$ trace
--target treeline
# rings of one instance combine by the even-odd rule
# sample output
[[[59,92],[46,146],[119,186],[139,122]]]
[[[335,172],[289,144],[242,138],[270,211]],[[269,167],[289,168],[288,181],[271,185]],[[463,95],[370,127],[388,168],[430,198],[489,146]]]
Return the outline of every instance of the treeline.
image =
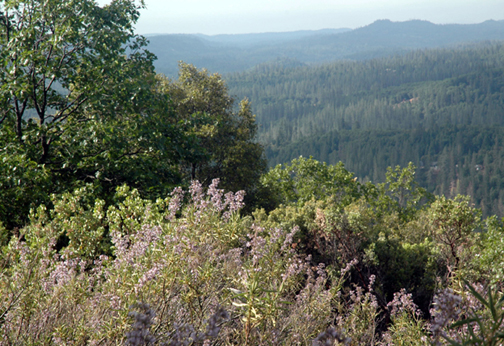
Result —
[[[487,215],[494,213],[502,215],[502,205],[498,191],[503,181],[500,177],[500,158],[504,153],[499,140],[504,122],[504,45],[499,43],[486,43],[462,48],[417,51],[406,55],[361,62],[339,62],[313,67],[286,68],[278,64],[258,66],[254,71],[227,76],[231,93],[251,99],[259,124],[259,139],[266,147],[266,153],[270,165],[287,162],[300,155],[309,156],[333,164],[341,160],[363,180],[383,181],[387,167],[414,162],[418,168],[418,181],[431,192],[451,195],[458,193],[470,194]],[[486,168],[476,170],[476,166]]]

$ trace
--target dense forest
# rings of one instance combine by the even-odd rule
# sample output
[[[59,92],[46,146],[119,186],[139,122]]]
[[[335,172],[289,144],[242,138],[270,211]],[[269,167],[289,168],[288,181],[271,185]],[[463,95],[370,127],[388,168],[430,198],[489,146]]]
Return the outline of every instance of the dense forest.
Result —
[[[341,161],[361,179],[377,182],[384,182],[386,167],[398,165],[404,166],[413,161],[417,168],[417,180],[431,192],[453,196],[459,193],[471,195],[474,201],[487,215],[503,213],[501,189],[504,183],[502,176],[502,127],[504,123],[504,45],[500,43],[483,43],[448,49],[420,50],[403,55],[360,62],[341,61],[313,67],[287,66],[280,62],[258,66],[253,71],[227,75],[231,93],[251,99],[259,126],[258,140],[265,145],[270,166],[287,162],[301,155],[334,164]]]
[[[407,56],[357,63],[339,63],[318,67],[320,81],[314,82],[311,70],[302,67],[260,66],[254,74],[241,75],[261,98],[258,107],[290,105],[299,112],[269,118],[260,112],[260,140],[271,139],[267,148],[257,141],[258,125],[249,100],[236,101],[222,76],[181,61],[176,80],[156,73],[153,54],[146,49],[147,41],[133,31],[144,4],[130,0],[114,0],[102,7],[92,0],[1,1],[0,10],[0,345],[168,345],[172,346],[271,345],[367,345],[501,345],[504,338],[504,223],[497,215],[489,215],[502,190],[500,176],[502,88],[502,45],[492,44],[455,50],[415,52]],[[341,161],[331,164],[302,156],[268,170],[264,152],[277,159],[316,150],[336,161],[337,155],[378,175],[358,178]],[[457,191],[473,191],[491,186],[480,209]],[[425,175],[417,174],[414,163],[386,168],[382,181],[377,166],[405,159],[412,160]],[[325,102],[330,100],[338,113],[341,121],[331,121]],[[431,193],[421,185],[439,184],[439,192],[449,191],[449,197]],[[325,128],[304,118],[315,110]],[[278,86],[286,96],[273,91]],[[335,70],[341,83],[334,82]]]

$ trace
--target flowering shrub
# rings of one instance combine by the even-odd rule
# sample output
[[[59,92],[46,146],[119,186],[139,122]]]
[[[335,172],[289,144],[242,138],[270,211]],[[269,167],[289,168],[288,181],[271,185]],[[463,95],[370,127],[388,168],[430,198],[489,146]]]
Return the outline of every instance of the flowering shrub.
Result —
[[[388,345],[405,344],[410,345],[429,345],[429,341],[425,333],[426,323],[422,318],[422,313],[413,301],[411,293],[407,293],[403,288],[401,291],[394,294],[394,298],[387,306],[390,312],[392,322],[387,332],[384,333],[381,345]]]
[[[434,340],[434,344],[441,345],[444,343],[457,346],[462,345],[478,345],[485,346],[502,345],[504,342],[504,294],[490,288],[485,291],[481,285],[472,285],[466,282],[466,291],[462,292],[462,295],[456,294],[452,289],[447,289],[439,293],[435,298],[432,311],[433,320],[431,326],[431,330]]]
[[[456,275],[442,279],[429,316],[418,309],[414,293],[402,289],[389,299],[384,292],[384,278],[390,277],[391,273],[379,268],[379,260],[385,268],[401,268],[388,262],[405,258],[423,258],[401,254],[416,254],[416,247],[396,240],[402,226],[398,218],[377,216],[361,200],[342,208],[334,208],[327,204],[310,204],[310,212],[304,214],[302,227],[307,231],[302,238],[295,220],[281,220],[257,212],[255,217],[241,215],[244,193],[223,192],[215,179],[207,189],[195,181],[186,192],[177,187],[165,200],[150,201],[142,199],[136,191],[123,186],[116,191],[115,204],[106,208],[102,201],[92,199],[86,188],[53,198],[54,209],[48,211],[43,205],[31,214],[31,222],[2,249],[0,260],[0,344],[183,345],[393,345],[461,344],[496,345],[502,342],[503,299],[498,287],[485,292],[482,285],[457,286]],[[427,248],[431,242],[424,241],[420,254],[436,261],[436,252]],[[403,271],[401,281],[407,283],[409,271]],[[393,250],[386,244],[401,244],[402,248]],[[415,289],[415,280],[407,287]],[[395,229],[384,235],[389,226]]]
[[[239,217],[239,212],[243,205],[243,193],[223,193],[216,179],[206,191],[198,182],[193,182],[188,192],[189,202],[183,205],[184,191],[176,188],[169,199],[153,202],[142,200],[136,192],[125,187],[118,189],[116,199],[120,202],[104,211],[102,201],[86,201],[84,190],[77,190],[74,195],[67,194],[56,203],[58,214],[50,215],[42,206],[32,217],[32,224],[20,231],[20,236],[12,240],[2,253],[1,272],[1,311],[2,343],[42,344],[53,343],[110,343],[125,342],[130,344],[157,343],[177,344],[189,335],[195,344],[218,337],[224,341],[238,343],[262,342],[274,335],[284,338],[290,321],[286,311],[290,304],[295,304],[297,295],[318,294],[306,287],[304,274],[313,265],[291,247],[297,230],[265,229],[248,218]],[[108,235],[110,241],[110,253],[98,251],[98,243]],[[55,245],[62,236],[70,240],[60,249]],[[312,334],[318,333],[329,322],[324,319],[324,325],[313,329]],[[314,280],[316,275],[325,276],[322,267],[317,274],[311,274]],[[219,323],[229,321],[223,326]]]

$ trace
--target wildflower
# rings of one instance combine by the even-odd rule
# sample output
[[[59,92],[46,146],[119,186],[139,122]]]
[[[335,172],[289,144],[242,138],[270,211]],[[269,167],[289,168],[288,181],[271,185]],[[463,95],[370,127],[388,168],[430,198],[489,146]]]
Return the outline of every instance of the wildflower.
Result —
[[[360,262],[356,259],[354,259],[346,265],[345,268],[341,269],[341,276],[345,275],[348,271],[349,272],[352,268],[353,267],[359,263]]]
[[[184,192],[182,188],[178,187],[173,190],[171,194],[171,198],[168,206],[169,214],[167,217],[170,221],[174,221],[176,213],[180,210],[183,198]]]
[[[217,187],[220,181],[220,179],[216,178],[217,179],[213,179],[211,184],[208,189],[207,195],[211,197],[211,202],[213,207],[215,211],[220,212],[226,208],[227,204],[222,202],[222,198],[224,193],[224,189],[218,189]]]
[[[394,297],[392,301],[387,304],[387,307],[391,308],[391,315],[395,317],[399,315],[404,312],[409,312],[415,314],[416,316],[420,316],[421,312],[413,301],[411,292],[408,294],[404,288],[398,292],[394,293]]]
[[[439,336],[447,336],[443,329],[453,320],[457,319],[461,313],[460,305],[462,302],[462,297],[455,295],[452,289],[445,289],[437,294],[434,298],[433,304],[434,306],[431,310],[431,315],[433,320],[431,324],[431,331],[436,342],[436,344],[439,344]]]
[[[150,328],[153,323],[153,319],[155,315],[154,311],[150,309],[149,305],[144,303],[140,303],[135,306],[132,306],[131,309],[135,308],[140,311],[132,311],[128,313],[128,316],[132,317],[134,321],[132,325],[132,330],[126,333],[126,344],[134,346],[146,345],[154,343],[156,340],[150,332]]]

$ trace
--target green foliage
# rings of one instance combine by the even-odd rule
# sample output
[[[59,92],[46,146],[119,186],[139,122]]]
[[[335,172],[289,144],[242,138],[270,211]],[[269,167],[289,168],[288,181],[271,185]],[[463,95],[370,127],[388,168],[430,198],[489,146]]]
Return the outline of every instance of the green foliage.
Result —
[[[2,123],[8,119],[7,125],[14,130],[17,142],[34,147],[35,160],[39,163],[50,163],[50,147],[66,130],[66,122],[73,119],[83,121],[87,120],[82,110],[83,105],[97,101],[117,83],[135,68],[139,74],[152,72],[152,55],[141,50],[145,42],[133,33],[133,26],[139,15],[139,11],[143,6],[131,1],[115,1],[101,9],[93,1],[84,1],[77,4],[71,1],[47,1],[43,3],[26,1],[4,1],[2,6],[1,37],[1,51],[0,60],[5,67],[1,75],[2,115],[0,119]],[[32,122],[26,120],[27,110],[33,110],[34,116]],[[124,103],[120,100],[111,98],[108,104],[115,106],[113,101]],[[134,50],[130,55],[124,55],[127,49]],[[138,92],[127,91],[134,98]]]
[[[432,193],[452,198],[459,194],[470,195],[474,204],[482,210],[485,217],[495,214],[503,216],[503,199],[504,153],[502,149],[504,97],[503,92],[503,46],[500,42],[454,48],[416,51],[404,55],[358,62],[338,61],[315,66],[293,67],[269,66],[227,76],[231,93],[251,99],[259,126],[258,138],[264,146],[270,167],[288,162],[301,155],[334,165],[341,161],[362,181],[385,182],[387,167],[406,166],[412,161],[417,166],[416,179],[421,187]]]
[[[394,237],[387,237],[382,234],[378,239],[367,247],[364,251],[366,255],[366,259],[377,277],[377,283],[381,286],[377,289],[384,296],[387,301],[392,299],[393,294],[403,289],[412,293],[414,299],[422,311],[428,311],[429,305],[436,288],[436,278],[442,272],[442,268],[438,262],[434,244],[426,239],[423,243],[412,244],[402,241]]]
[[[432,227],[432,236],[440,246],[446,258],[450,271],[456,271],[465,263],[470,263],[470,254],[468,251],[475,240],[476,236],[475,231],[479,230],[481,226],[481,211],[472,207],[468,196],[458,196],[451,200],[442,196],[436,198],[430,208]]]
[[[483,237],[480,252],[476,254],[473,260],[481,273],[490,278],[490,283],[494,285],[503,282],[504,278],[504,228],[501,221],[499,221],[495,215],[486,219],[486,232],[483,233]]]
[[[501,113],[503,105],[502,90],[502,42],[446,49],[418,50],[407,54],[359,62],[351,61],[336,61],[320,65],[288,68],[280,66],[254,69],[241,73],[231,74],[227,78],[232,93],[250,99],[258,116],[258,121],[262,126],[259,137],[272,151],[296,141],[313,136],[320,136],[332,131],[355,130],[391,130],[430,129],[460,125],[473,125],[482,126],[503,124]],[[274,152],[270,152],[268,158],[278,162]],[[374,148],[374,153],[381,152],[380,148]]]
[[[411,161],[407,167],[402,169],[399,165],[394,168],[390,167],[387,169],[386,182],[378,185],[379,196],[375,204],[380,214],[385,210],[389,213],[397,213],[400,219],[406,222],[415,217],[418,209],[424,204],[430,202],[432,196],[423,188],[419,187],[414,178],[416,168]]]
[[[176,81],[172,81],[162,76],[158,76],[160,92],[169,96],[176,114],[177,119],[188,124],[188,131],[197,138],[202,150],[194,152],[182,162],[182,172],[186,180],[199,180],[208,185],[214,178],[220,178],[222,188],[233,191],[244,189],[252,198],[259,187],[259,178],[266,168],[266,162],[263,156],[263,147],[255,141],[257,126],[249,101],[245,99],[241,101],[236,110],[235,101],[229,94],[225,82],[219,74],[209,74],[207,70],[199,70],[192,65],[180,62],[179,67],[179,76]]]
[[[155,202],[141,198],[140,194],[137,189],[132,189],[127,186],[122,186],[117,188],[116,194],[114,196],[114,204],[108,207],[106,216],[110,224],[109,231],[124,235],[128,235],[134,233],[144,224],[151,225],[157,225],[163,223],[163,219],[168,207],[168,199],[157,199]]]
[[[50,170],[46,166],[38,164],[30,158],[27,153],[20,153],[15,145],[6,144],[4,147],[5,151],[0,151],[1,162],[0,163],[0,219],[4,224],[7,229],[11,230],[16,226],[22,225],[26,220],[30,208],[36,208],[39,204],[48,202],[49,198],[47,191],[52,188],[52,175]]]
[[[49,1],[44,2],[4,1],[0,18],[0,61],[5,66],[0,73],[0,305],[0,344],[132,344],[137,332],[145,343],[174,344],[308,345],[337,339],[349,345],[374,344],[427,344],[426,324],[413,299],[428,318],[429,304],[434,300],[432,331],[434,343],[442,336],[451,344],[497,344],[502,335],[501,258],[502,226],[494,216],[482,224],[481,211],[472,206],[470,197],[434,198],[415,181],[416,166],[388,168],[384,184],[362,183],[340,163],[332,165],[301,157],[288,164],[276,166],[260,178],[266,166],[261,145],[253,141],[258,127],[247,99],[236,107],[222,78],[181,62],[179,79],[175,82],[154,74],[151,54],[144,50],[145,40],[132,32],[143,3],[117,0],[102,8],[93,2]],[[479,80],[469,73],[434,106],[440,110],[464,93],[476,105],[472,90],[487,88],[491,94],[501,93],[500,71],[493,71]],[[380,83],[368,86],[369,92],[380,94],[419,77],[406,77],[409,66],[403,66],[401,76],[384,76]],[[414,111],[417,106],[400,87],[389,96],[391,109]],[[219,176],[225,189],[245,189],[254,205],[267,205],[271,210],[258,209],[250,216],[240,216],[246,192],[228,193],[218,188]],[[180,186],[167,195],[172,185],[198,178],[204,181],[208,188],[193,180],[186,195]],[[501,46],[487,46],[486,60],[500,59]],[[337,94],[338,103],[360,109],[343,90]],[[430,66],[426,58],[450,53],[412,55],[425,68]],[[499,150],[499,141],[483,136],[476,139]],[[449,151],[443,151],[442,167],[454,167]],[[484,297],[481,282],[497,286]],[[365,114],[361,125],[372,126],[374,117]],[[463,277],[471,278],[476,285],[460,286]],[[458,177],[454,170],[447,169],[446,180]],[[400,59],[381,62],[381,67],[400,63]],[[459,71],[466,69],[464,59],[452,69]],[[362,74],[363,66],[352,64],[354,73]],[[354,93],[360,81],[344,90]],[[458,287],[463,299],[448,288]],[[428,91],[416,91],[429,100]],[[486,156],[485,171],[493,159]],[[431,116],[421,124],[430,127]],[[359,120],[351,119],[351,126],[358,126]],[[447,334],[446,325],[455,322]]]
[[[101,8],[93,1],[85,0],[77,4],[73,1],[3,1],[0,24],[0,64],[5,65],[0,74],[0,185],[0,219],[8,229],[22,226],[27,220],[29,209],[50,201],[51,193],[61,194],[92,183],[98,196],[109,203],[116,187],[126,183],[138,189],[143,196],[156,197],[169,191],[181,179],[177,166],[180,158],[186,155],[189,138],[178,124],[169,107],[168,98],[157,92],[158,85],[152,64],[155,57],[144,49],[147,40],[134,34],[133,27],[144,4],[133,1],[114,1]]]
[[[1,342],[30,344],[47,343],[54,339],[63,342],[125,342],[139,326],[131,327],[130,307],[139,302],[144,302],[137,310],[151,316],[142,333],[155,337],[157,343],[195,341],[204,335],[218,344],[253,344],[308,345],[328,327],[338,331],[349,345],[373,344],[427,344],[429,336],[425,331],[429,304],[436,289],[457,285],[459,278],[467,272],[467,265],[453,266],[440,236],[458,231],[453,225],[461,226],[459,244],[473,241],[472,230],[478,227],[479,214],[463,196],[451,201],[439,196],[431,206],[421,209],[412,208],[408,223],[401,220],[393,208],[378,213],[372,199],[382,199],[384,195],[372,194],[343,205],[331,196],[282,206],[268,214],[259,210],[252,217],[240,217],[243,193],[227,194],[217,188],[217,179],[206,189],[196,182],[190,186],[187,205],[181,206],[184,196],[182,189],[175,189],[169,198],[152,201],[143,198],[137,190],[123,186],[118,188],[110,206],[96,196],[92,185],[52,197],[52,210],[41,207],[31,215],[30,223],[2,249],[0,260],[0,320],[3,330]],[[484,335],[500,336],[498,306],[494,318],[491,309],[482,309],[469,301],[475,313],[441,320],[450,323],[460,321],[447,336],[453,340],[475,339],[460,325],[469,323],[472,329],[477,322],[485,328]],[[226,317],[215,333],[203,332],[217,311]],[[482,241],[483,254],[494,255],[493,243]],[[463,263],[472,260],[459,245],[456,251]],[[488,307],[498,299],[500,293],[494,293],[480,306]],[[416,194],[406,193],[403,201],[405,206],[416,201]],[[496,220],[489,220],[488,235],[498,232]],[[410,233],[422,227],[428,228],[418,238]],[[438,323],[440,315],[433,311],[433,323]],[[487,272],[474,278],[487,281]],[[443,276],[449,268],[454,275]],[[413,300],[418,304],[424,315],[417,310]],[[406,308],[393,311],[392,306]]]
[[[168,342],[173,336],[169,331],[181,322],[200,328],[218,304],[231,313],[233,323],[222,332],[221,342],[244,344],[269,340],[276,334],[284,340],[298,323],[287,310],[292,306],[300,318],[306,306],[295,301],[295,295],[304,285],[303,272],[310,270],[310,283],[303,292],[303,302],[322,303],[314,296],[319,295],[328,303],[339,288],[327,292],[325,285],[315,280],[317,275],[326,275],[321,268],[317,274],[311,270],[309,260],[304,260],[291,247],[295,230],[289,233],[281,229],[267,229],[251,224],[249,219],[238,217],[243,194],[225,194],[211,186],[206,196],[199,184],[192,184],[190,204],[180,209],[183,191],[175,190],[170,199],[153,203],[139,198],[138,192],[124,187],[117,191],[117,207],[110,207],[105,212],[101,200],[95,200],[82,188],[55,201],[60,216],[51,221],[47,212],[41,207],[29,226],[21,230],[21,237],[12,239],[0,258],[1,277],[0,314],[3,331],[1,342],[18,341],[29,345],[56,339],[63,342],[106,341],[123,342],[128,326],[128,309],[136,301],[156,302],[158,342]],[[113,256],[90,257],[104,228],[109,230]],[[57,239],[64,230],[70,241],[58,252],[55,248]],[[321,325],[318,321],[312,322],[310,336],[326,327],[326,319]],[[330,317],[332,310],[322,305],[317,307]]]
[[[108,251],[105,239],[106,216],[105,201],[96,198],[92,186],[89,185],[85,187],[77,189],[71,193],[67,192],[61,195],[52,195],[52,201],[53,207],[50,211],[50,219],[47,213],[45,206],[39,206],[35,215],[31,215],[31,224],[35,226],[33,229],[29,228],[25,236],[31,239],[52,236],[57,240],[56,247],[60,248],[64,247],[67,252],[67,258],[80,257],[84,259],[93,259]],[[42,228],[51,230],[46,235],[42,235]]]
[[[274,192],[277,196],[278,203],[289,204],[296,204],[300,206],[313,199],[318,200],[322,200],[329,199],[342,206],[346,205],[366,194],[366,186],[359,183],[352,173],[346,170],[341,162],[335,165],[328,165],[315,160],[311,157],[308,159],[301,157],[297,159],[292,160],[290,164],[278,165],[262,177],[262,184],[267,188]]]

